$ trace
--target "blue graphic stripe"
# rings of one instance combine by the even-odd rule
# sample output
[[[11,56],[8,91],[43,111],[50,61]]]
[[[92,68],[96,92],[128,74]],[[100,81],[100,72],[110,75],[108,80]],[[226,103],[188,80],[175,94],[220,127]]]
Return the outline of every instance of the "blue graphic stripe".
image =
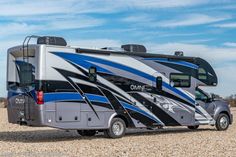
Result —
[[[60,101],[73,100],[82,101],[83,99],[83,98],[79,93],[67,92],[61,92],[59,93],[45,93],[44,96],[44,101],[47,102],[56,101]],[[85,96],[87,97],[89,101],[96,102],[109,103],[108,99],[104,96],[92,94],[86,93]]]
[[[109,103],[108,99],[104,96],[91,94],[86,93],[85,95],[89,100],[93,102],[97,102],[108,103],[109,105]]]
[[[160,124],[162,123],[154,117],[150,115],[144,111],[139,108],[134,106],[122,101],[119,101],[125,109],[128,109],[139,113],[151,119]]]
[[[195,107],[195,100],[188,96],[184,93],[174,87],[173,87],[165,82],[163,82],[163,86],[168,89],[183,97],[193,104],[194,104]]]
[[[145,58],[145,60],[151,60],[160,62],[173,64],[180,65],[195,69],[198,69],[198,66],[194,64],[184,61],[173,61],[163,58]]]
[[[17,60],[14,62],[18,65],[22,65],[28,63],[26,62]]]
[[[102,59],[89,56],[85,56],[80,54],[75,54],[59,52],[52,52],[55,54],[61,57],[66,59],[67,60],[71,61],[79,65],[82,65],[84,61],[86,62],[88,61],[100,63],[106,65],[108,65],[114,67],[118,69],[122,69],[122,70],[130,72],[143,77],[153,81],[155,81],[155,78],[151,75],[147,74],[135,69],[128,67],[127,66],[116,63]],[[91,65],[87,67],[88,69]],[[98,70],[100,67],[97,69]]]
[[[87,61],[94,61],[90,59],[89,60],[85,60],[87,59],[82,55],[77,54],[79,55],[77,55],[69,53],[59,52],[52,52],[52,53],[65,59],[72,62],[77,64],[87,69],[88,69],[92,66],[96,67],[97,72],[112,74],[113,74],[112,72],[108,70],[94,64]],[[92,58],[94,57],[90,57],[88,58]]]
[[[82,96],[78,93],[64,92],[63,93],[61,92],[59,93],[45,93],[44,96],[44,102],[59,101],[74,100],[79,101],[83,100]]]
[[[9,90],[8,93],[8,97],[7,95],[8,99],[10,98],[21,94],[21,95],[25,93],[26,92],[21,91],[17,91]]]
[[[94,64],[84,60],[78,65],[80,65],[85,68],[88,69],[92,66],[96,67],[97,68],[97,72],[105,73],[112,74],[114,74],[112,72],[108,70]]]
[[[10,99],[12,97],[20,95],[28,96],[32,97],[36,102],[36,93],[34,89],[30,91],[18,90],[8,90],[8,94],[7,98]]]
[[[83,62],[85,62],[90,61],[99,63],[111,66],[115,68],[121,69],[140,76],[149,80],[153,82],[157,80],[156,79],[154,76],[147,74],[143,72],[130,67],[128,67],[124,65],[116,63],[102,59],[89,56],[87,56],[79,54],[75,54],[60,52],[51,52],[58,56],[70,61],[79,65],[83,64]],[[192,103],[195,104],[195,100],[190,97],[184,93],[174,87],[170,86],[168,83],[164,82],[163,81],[163,86],[174,92],[179,95],[186,99]],[[88,67],[87,67],[88,69],[91,65]],[[99,66],[98,69],[100,68]]]

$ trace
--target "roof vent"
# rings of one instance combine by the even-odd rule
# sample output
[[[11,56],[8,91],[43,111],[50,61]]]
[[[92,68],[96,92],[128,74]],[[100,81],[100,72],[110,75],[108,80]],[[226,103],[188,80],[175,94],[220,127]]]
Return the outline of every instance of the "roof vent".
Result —
[[[134,44],[125,44],[127,45],[122,45],[121,48],[122,48],[126,51],[131,52],[141,52],[145,53],[147,51],[145,47],[146,46]]]
[[[174,55],[175,53],[175,56],[184,56],[184,55],[183,51],[175,51]]]
[[[60,37],[46,36],[42,36],[44,37],[39,37],[37,40],[37,44],[42,44],[51,45],[66,46],[67,44],[67,43],[64,38]]]

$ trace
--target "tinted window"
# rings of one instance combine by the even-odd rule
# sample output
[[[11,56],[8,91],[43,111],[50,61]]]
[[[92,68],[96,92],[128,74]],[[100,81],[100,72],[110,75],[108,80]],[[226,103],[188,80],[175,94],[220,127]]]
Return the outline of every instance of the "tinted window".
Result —
[[[171,84],[175,87],[190,87],[191,82],[190,81],[191,78],[190,75],[185,74],[181,74],[171,73],[170,76],[170,84]]]
[[[197,90],[195,91],[195,95],[196,99],[195,97],[196,100],[200,100],[204,101],[207,100],[208,97],[203,93]]]
[[[34,66],[33,68],[32,64],[24,62],[20,62],[20,64],[17,64],[17,69],[19,77],[19,85],[22,86],[32,85],[32,83],[34,83],[35,76],[34,75]]]
[[[207,78],[207,74],[205,69],[201,68],[199,68],[198,71],[198,79],[202,80],[206,80]]]

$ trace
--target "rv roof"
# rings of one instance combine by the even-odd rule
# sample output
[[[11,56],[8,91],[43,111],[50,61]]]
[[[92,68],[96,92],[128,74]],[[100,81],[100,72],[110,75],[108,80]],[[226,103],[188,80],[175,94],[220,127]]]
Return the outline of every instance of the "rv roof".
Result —
[[[124,51],[123,52],[117,51],[101,50],[89,49],[80,48],[76,48],[76,52],[78,53],[82,53],[101,54],[107,55],[114,54],[126,55],[131,56],[138,56],[146,58],[150,57],[153,58],[155,57],[160,58],[165,58],[179,60],[183,60],[187,61],[194,62],[194,61],[197,57],[178,56],[174,55],[155,54],[151,53],[134,52],[130,52]]]
[[[13,47],[8,50],[14,57],[24,57],[22,56],[34,57],[35,55],[35,48],[33,46],[29,46],[28,49],[28,51],[26,47],[24,49],[24,56],[23,53],[23,48],[19,46],[15,46],[17,47]]]

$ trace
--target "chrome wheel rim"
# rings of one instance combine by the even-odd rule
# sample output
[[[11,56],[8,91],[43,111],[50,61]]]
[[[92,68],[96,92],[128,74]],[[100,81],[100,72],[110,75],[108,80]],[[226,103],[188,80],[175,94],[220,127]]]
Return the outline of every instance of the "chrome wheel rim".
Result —
[[[221,117],[220,121],[220,125],[222,129],[226,129],[228,125],[228,121],[227,117]]]
[[[114,123],[112,127],[112,130],[115,135],[118,136],[122,135],[123,131],[124,131],[124,127],[122,123],[118,121]]]

